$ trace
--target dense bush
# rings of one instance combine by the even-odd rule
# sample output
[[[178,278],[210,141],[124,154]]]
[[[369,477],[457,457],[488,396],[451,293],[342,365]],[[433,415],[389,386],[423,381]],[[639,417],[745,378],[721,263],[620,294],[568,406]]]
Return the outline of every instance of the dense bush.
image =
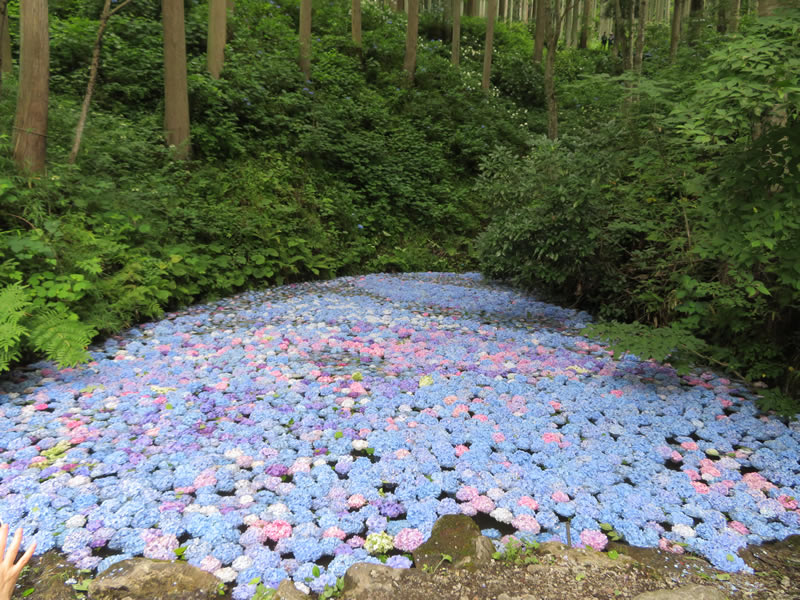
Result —
[[[698,358],[720,364],[745,377],[781,385],[784,393],[797,393],[800,362],[800,215],[797,198],[800,149],[800,94],[788,71],[800,67],[800,46],[796,35],[800,13],[751,23],[742,37],[729,39],[708,55],[682,56],[681,67],[662,70],[662,79],[591,77],[565,88],[565,135],[558,143],[540,142],[521,160],[498,150],[486,159],[478,188],[497,208],[498,215],[480,240],[480,259],[484,272],[589,308],[606,319],[635,320],[666,328],[663,333],[675,341],[676,330],[702,343],[678,344]],[[623,329],[612,325],[616,338]]]

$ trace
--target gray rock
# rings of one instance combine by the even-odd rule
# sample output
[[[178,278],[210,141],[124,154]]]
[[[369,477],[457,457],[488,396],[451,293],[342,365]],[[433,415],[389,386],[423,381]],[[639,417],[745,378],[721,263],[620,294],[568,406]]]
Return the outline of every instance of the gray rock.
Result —
[[[275,600],[308,600],[309,596],[297,589],[290,579],[283,579],[281,582],[276,591]]]
[[[688,585],[669,590],[660,590],[642,593],[636,596],[633,600],[727,600],[727,595],[715,587],[699,585]]]
[[[369,600],[379,597],[388,597],[402,585],[401,581],[407,571],[402,569],[396,569],[382,565],[377,565],[369,563],[358,563],[351,566],[347,571],[344,577],[344,583],[341,598],[345,600]]]
[[[489,563],[495,550],[491,540],[481,535],[479,527],[472,519],[464,515],[444,515],[434,524],[430,538],[413,552],[415,566],[419,569],[427,567],[431,569],[452,567],[459,568],[475,568]],[[448,555],[452,557],[452,563],[442,560],[443,555]]]
[[[612,559],[605,553],[594,550],[590,548],[570,548],[563,544],[556,542],[545,542],[538,547],[537,553],[543,555],[550,555],[557,559],[564,560],[579,566],[593,566],[601,568],[610,568],[619,567],[634,560],[630,557],[623,554],[619,554],[616,559]]]
[[[71,584],[64,583],[69,580],[79,581],[82,577],[78,570],[69,564],[64,556],[54,551],[50,551],[32,560],[27,571],[23,574],[19,581],[18,589],[20,593],[31,586],[35,591],[31,598],[40,598],[50,600],[74,600],[75,594]]]
[[[89,600],[212,600],[216,598],[220,580],[211,574],[181,561],[165,561],[142,558],[134,558],[118,562],[101,573],[89,584]]]
[[[497,598],[497,600],[539,600],[534,596],[529,594],[525,594],[520,596],[512,596],[506,593],[501,593]]]

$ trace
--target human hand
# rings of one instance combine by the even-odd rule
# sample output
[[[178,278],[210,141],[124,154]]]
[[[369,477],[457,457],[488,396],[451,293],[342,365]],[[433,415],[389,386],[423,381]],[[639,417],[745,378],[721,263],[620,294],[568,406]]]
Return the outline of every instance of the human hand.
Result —
[[[16,558],[21,544],[23,535],[22,528],[17,529],[11,542],[10,547],[6,548],[9,530],[8,524],[3,524],[0,528],[0,554],[2,558],[0,561],[0,600],[10,600],[18,578],[22,570],[29,561],[35,550],[36,544],[35,542],[28,548],[20,559],[15,563]]]

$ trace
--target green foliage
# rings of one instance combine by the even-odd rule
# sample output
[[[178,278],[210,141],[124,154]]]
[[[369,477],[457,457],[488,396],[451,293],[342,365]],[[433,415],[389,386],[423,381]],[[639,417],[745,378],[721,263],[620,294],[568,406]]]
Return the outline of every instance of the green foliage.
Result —
[[[533,541],[521,541],[514,539],[510,539],[503,547],[501,551],[494,552],[492,556],[493,559],[518,566],[533,564],[537,564],[540,562],[536,552],[540,543]]]
[[[626,354],[631,354],[643,359],[651,359],[661,362],[670,362],[680,374],[688,373],[693,360],[697,360],[698,354],[705,349],[705,342],[692,335],[689,330],[673,323],[666,327],[655,328],[639,323],[621,323],[614,321],[590,324],[581,331],[586,336],[605,340],[616,356],[620,357]]]
[[[7,370],[10,362],[19,358],[19,347],[23,337],[29,332],[19,322],[25,315],[24,308],[29,305],[29,298],[27,292],[18,282],[0,290],[0,371]]]

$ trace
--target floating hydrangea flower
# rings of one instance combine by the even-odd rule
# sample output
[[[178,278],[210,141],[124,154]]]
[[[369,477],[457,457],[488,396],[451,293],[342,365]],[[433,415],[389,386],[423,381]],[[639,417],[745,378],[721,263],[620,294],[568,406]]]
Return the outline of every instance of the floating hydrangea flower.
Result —
[[[368,535],[364,543],[364,549],[371,554],[379,554],[389,552],[393,546],[393,540],[392,536],[384,532],[372,533]]]

